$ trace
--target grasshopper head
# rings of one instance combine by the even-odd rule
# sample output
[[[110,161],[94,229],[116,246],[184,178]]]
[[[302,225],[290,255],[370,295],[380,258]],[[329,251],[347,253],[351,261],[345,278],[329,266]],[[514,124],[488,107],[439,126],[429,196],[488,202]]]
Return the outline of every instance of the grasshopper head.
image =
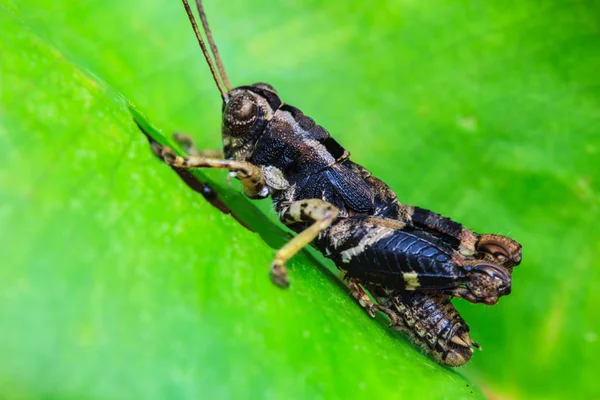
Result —
[[[223,104],[223,120],[222,131],[225,157],[242,161],[250,157],[257,141],[263,133],[268,122],[273,116],[276,110],[281,106],[282,102],[273,87],[264,83],[257,83],[250,86],[242,86],[231,90],[228,94],[228,98]]]
[[[505,267],[510,268],[519,265],[522,259],[522,246],[517,242],[505,236],[490,234],[483,234],[477,245],[477,250],[482,253],[489,255],[493,261]]]
[[[496,304],[501,296],[510,294],[511,290],[511,275],[507,269],[498,265],[490,263],[477,263],[468,273],[469,279],[466,285],[470,293],[477,302],[481,302],[490,305]]]
[[[510,294],[512,281],[511,275],[514,266],[519,265],[522,259],[521,246],[518,242],[504,236],[491,234],[483,234],[477,244],[477,250],[482,255],[482,259],[469,261],[463,265],[467,270],[467,279],[464,286],[453,291],[455,295],[476,303],[484,303],[490,305],[496,304],[501,296]]]

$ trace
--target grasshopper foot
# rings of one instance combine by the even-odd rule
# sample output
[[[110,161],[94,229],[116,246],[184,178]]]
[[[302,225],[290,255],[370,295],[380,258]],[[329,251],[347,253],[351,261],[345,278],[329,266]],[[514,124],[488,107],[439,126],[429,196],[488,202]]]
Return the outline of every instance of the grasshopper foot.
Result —
[[[172,137],[175,142],[182,148],[185,153],[189,155],[196,156],[200,154],[196,148],[193,139],[188,135],[179,132],[175,132]]]
[[[393,327],[401,325],[401,321],[400,318],[396,312],[389,308],[381,306],[382,305],[377,304],[376,306],[375,304],[375,309],[383,313],[389,317],[391,321],[390,322],[389,327]]]
[[[278,286],[282,288],[286,288],[290,286],[290,281],[288,275],[287,269],[283,263],[274,262],[271,267],[270,276],[272,281]]]
[[[359,303],[363,307],[370,317],[375,318],[375,311],[379,308],[376,304],[372,302],[370,298],[360,285],[359,280],[355,279],[349,279],[348,286],[350,290],[352,295]]]
[[[177,157],[173,150],[170,147],[164,146],[156,142],[151,143],[151,148],[154,154],[165,162],[170,165],[174,163]]]

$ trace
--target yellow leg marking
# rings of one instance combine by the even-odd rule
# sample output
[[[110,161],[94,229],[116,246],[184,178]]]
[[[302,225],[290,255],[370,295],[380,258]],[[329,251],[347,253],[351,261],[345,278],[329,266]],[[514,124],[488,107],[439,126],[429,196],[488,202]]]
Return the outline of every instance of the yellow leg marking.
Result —
[[[308,222],[315,221],[308,228],[301,232],[280,249],[276,253],[271,269],[271,276],[274,282],[281,287],[285,287],[289,286],[289,280],[287,276],[287,269],[284,264],[307,245],[311,243],[318,235],[329,227],[333,221],[337,218],[339,211],[336,207],[322,200],[316,199],[310,199],[293,202],[281,215],[282,221]]]

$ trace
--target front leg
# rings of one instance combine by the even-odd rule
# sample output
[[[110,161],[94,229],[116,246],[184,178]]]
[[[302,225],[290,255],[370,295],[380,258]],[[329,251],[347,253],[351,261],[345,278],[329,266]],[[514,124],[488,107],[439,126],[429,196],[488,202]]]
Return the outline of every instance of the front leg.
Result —
[[[287,225],[302,223],[312,223],[306,228],[293,238],[276,253],[271,269],[271,277],[274,282],[281,287],[285,287],[289,286],[289,280],[285,263],[303,248],[310,243],[322,232],[328,228],[337,217],[339,213],[339,209],[331,204],[320,199],[307,199],[296,201],[285,207],[279,213],[279,217],[282,222]]]
[[[197,168],[213,168],[226,169],[236,174],[236,177],[242,182],[244,194],[250,198],[263,198],[268,196],[269,191],[265,183],[264,177],[260,168],[248,162],[215,158],[209,157],[202,155],[183,157],[176,155],[170,147],[163,146],[155,142],[151,144],[153,152],[162,159],[169,165],[176,168],[190,169]]]

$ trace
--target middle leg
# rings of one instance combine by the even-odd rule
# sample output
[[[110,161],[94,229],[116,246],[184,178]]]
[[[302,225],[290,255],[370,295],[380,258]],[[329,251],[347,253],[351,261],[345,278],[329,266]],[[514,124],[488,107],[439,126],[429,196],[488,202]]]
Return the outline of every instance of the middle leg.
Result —
[[[300,224],[311,224],[277,251],[271,269],[271,278],[278,286],[285,287],[289,286],[289,280],[285,263],[307,245],[311,243],[319,234],[327,229],[337,217],[339,213],[339,209],[333,205],[321,199],[306,199],[293,202],[288,206],[283,208],[279,213],[279,217],[282,222],[287,225]]]

